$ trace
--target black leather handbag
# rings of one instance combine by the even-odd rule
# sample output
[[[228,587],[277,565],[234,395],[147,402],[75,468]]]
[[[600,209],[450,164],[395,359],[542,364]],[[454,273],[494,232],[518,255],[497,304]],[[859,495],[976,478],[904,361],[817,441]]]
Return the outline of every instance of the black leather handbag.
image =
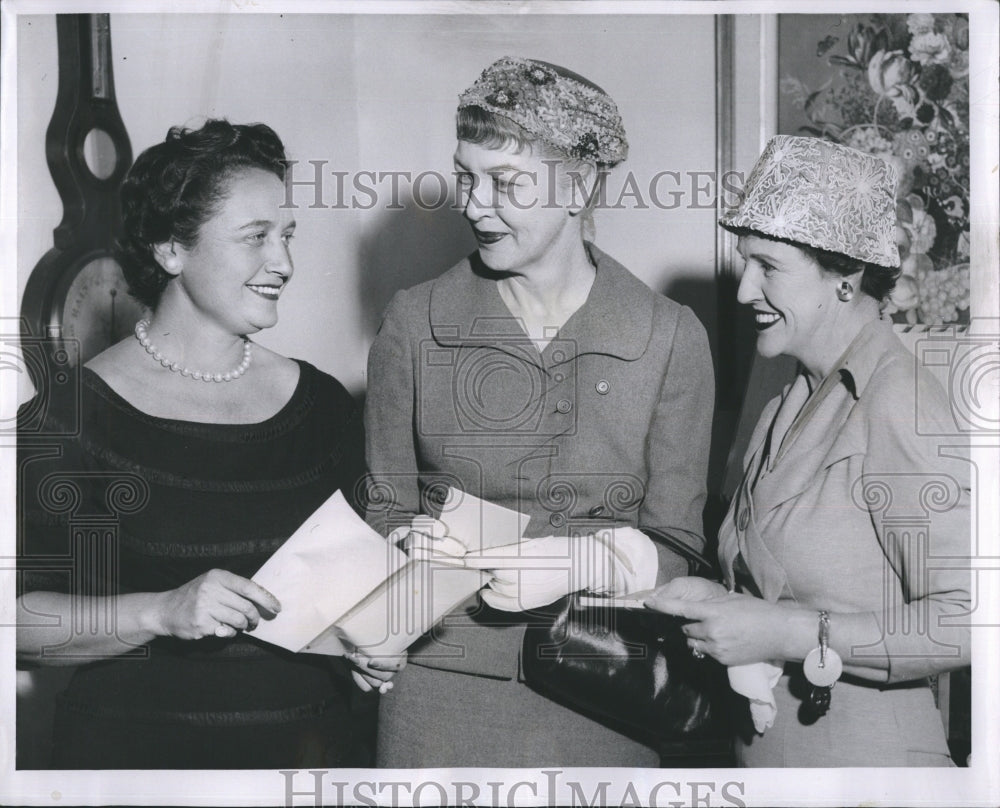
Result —
[[[521,663],[523,679],[536,691],[581,713],[642,740],[657,743],[728,738],[728,681],[725,668],[709,657],[697,660],[691,653],[682,630],[683,619],[647,610],[615,608],[608,606],[580,606],[578,595],[571,595],[554,605],[556,612],[553,621],[529,625],[524,636]],[[672,538],[658,533],[657,537],[687,558],[692,573],[714,578],[714,567],[705,557]]]

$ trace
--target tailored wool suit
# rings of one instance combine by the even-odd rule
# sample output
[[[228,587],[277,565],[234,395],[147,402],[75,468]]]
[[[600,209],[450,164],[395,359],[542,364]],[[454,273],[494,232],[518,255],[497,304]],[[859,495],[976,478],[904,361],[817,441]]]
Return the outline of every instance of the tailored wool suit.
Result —
[[[963,453],[944,390],[895,336],[890,323],[878,321],[866,326],[824,383],[811,397],[803,374],[767,405],[756,427],[744,460],[745,475],[720,531],[720,556],[727,585],[743,582],[766,600],[866,617],[878,642],[855,647],[843,657],[844,676],[834,685],[830,711],[810,724],[800,711],[809,691],[800,664],[788,663],[775,691],[778,710],[774,725],[759,736],[748,728],[738,746],[738,760],[748,766],[913,766],[950,765],[943,727],[926,677],[969,664],[970,571],[961,561],[970,557],[970,463]],[[831,641],[835,640],[836,619],[831,623]]]
[[[587,302],[572,315],[540,354],[502,301],[495,279],[474,254],[436,279],[394,296],[370,354],[366,410],[367,458],[373,481],[369,521],[385,535],[421,512],[439,515],[442,491],[449,485],[530,516],[526,537],[564,535],[617,524],[658,530],[700,551],[704,545],[702,519],[714,393],[713,368],[704,329],[690,310],[650,290],[616,261],[587,244],[597,271]],[[410,665],[398,676],[395,691],[382,700],[379,765],[657,765],[649,749],[532,693],[519,679],[519,655],[526,615],[489,609],[476,596],[410,650]],[[658,583],[687,572],[687,563],[662,542],[658,548]],[[489,708],[493,732],[482,729],[482,717],[467,712]]]

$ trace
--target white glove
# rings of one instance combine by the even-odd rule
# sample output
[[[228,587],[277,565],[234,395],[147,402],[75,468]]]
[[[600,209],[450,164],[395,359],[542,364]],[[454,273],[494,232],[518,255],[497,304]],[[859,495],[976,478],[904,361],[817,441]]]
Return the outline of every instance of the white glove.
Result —
[[[467,567],[491,570],[493,577],[482,595],[485,602],[496,609],[513,612],[534,609],[551,603],[569,593],[584,590],[598,594],[619,595],[652,587],[656,578],[657,555],[654,543],[637,529],[624,527],[603,530],[593,534],[536,538],[478,553],[469,553],[464,560]]]
[[[397,528],[389,534],[388,541],[402,548],[411,558],[422,560],[450,560],[461,559],[467,552],[466,545],[454,537],[447,535],[447,528],[445,524],[427,515],[417,515],[411,521],[410,525]]]
[[[781,678],[783,667],[780,660],[767,661],[731,666],[727,669],[730,685],[734,691],[749,698],[751,716],[757,733],[762,734],[773,725],[777,710],[773,689]]]

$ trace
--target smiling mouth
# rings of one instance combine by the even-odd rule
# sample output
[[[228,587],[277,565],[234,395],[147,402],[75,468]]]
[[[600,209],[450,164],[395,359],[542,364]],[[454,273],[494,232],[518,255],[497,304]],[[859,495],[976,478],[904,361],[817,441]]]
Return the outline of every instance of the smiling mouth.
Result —
[[[772,312],[754,311],[754,319],[755,327],[758,332],[766,330],[772,326],[780,320],[781,316]]]
[[[479,245],[491,245],[498,242],[507,235],[506,233],[490,232],[486,232],[474,229],[475,236]]]
[[[260,285],[255,285],[247,284],[247,287],[256,294],[270,300],[277,300],[282,292],[283,286]]]

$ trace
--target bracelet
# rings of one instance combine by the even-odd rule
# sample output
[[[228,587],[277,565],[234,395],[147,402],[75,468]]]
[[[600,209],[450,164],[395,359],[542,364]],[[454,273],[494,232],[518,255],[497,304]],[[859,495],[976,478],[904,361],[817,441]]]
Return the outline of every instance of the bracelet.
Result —
[[[829,648],[829,638],[830,624],[829,613],[822,609],[819,613],[819,628],[818,632],[819,646],[810,651],[803,662],[803,671],[807,680],[816,687],[830,687],[839,679],[842,672],[842,661],[838,653],[833,649]]]

